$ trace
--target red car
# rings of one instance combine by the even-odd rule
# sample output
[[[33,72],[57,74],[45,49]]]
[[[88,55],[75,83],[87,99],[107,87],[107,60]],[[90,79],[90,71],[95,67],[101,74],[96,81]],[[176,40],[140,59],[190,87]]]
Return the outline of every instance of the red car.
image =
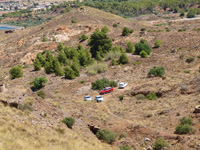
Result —
[[[101,93],[99,94],[105,94],[113,91],[113,88],[111,87],[107,87],[105,88],[99,92]]]

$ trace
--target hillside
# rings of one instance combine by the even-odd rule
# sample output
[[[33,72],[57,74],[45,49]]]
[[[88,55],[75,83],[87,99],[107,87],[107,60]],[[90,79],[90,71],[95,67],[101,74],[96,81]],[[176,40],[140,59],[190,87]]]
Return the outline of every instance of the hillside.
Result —
[[[200,41],[199,34],[199,30],[200,20],[178,21],[161,20],[159,17],[154,20],[156,22],[149,21],[152,16],[147,17],[139,22],[136,17],[127,19],[89,7],[83,6],[79,8],[73,8],[70,12],[60,15],[53,19],[38,26],[30,27],[7,34],[1,31],[0,44],[1,76],[5,76],[6,91],[0,94],[0,101],[6,105],[1,104],[0,115],[2,142],[0,145],[1,149],[10,149],[14,147],[18,149],[56,149],[86,149],[90,150],[101,149],[119,149],[118,147],[125,144],[135,150],[144,149],[153,149],[155,141],[160,137],[166,140],[169,144],[168,149],[175,150],[189,150],[198,149],[200,141],[199,136],[200,129],[199,118],[199,114],[193,114],[195,106],[199,105],[199,71],[200,55],[199,46]],[[107,34],[112,42],[112,46],[119,46],[126,50],[127,42],[131,41],[134,45],[144,38],[153,50],[147,58],[142,58],[138,55],[134,55],[131,53],[126,53],[130,63],[124,65],[120,64],[112,66],[110,60],[103,59],[102,63],[108,66],[107,71],[93,75],[88,75],[88,68],[84,66],[80,66],[80,76],[72,80],[67,79],[63,76],[57,76],[53,73],[47,75],[44,68],[38,71],[34,71],[33,62],[39,52],[47,53],[46,50],[51,51],[52,56],[56,56],[59,50],[57,50],[57,45],[60,41],[66,46],[76,48],[80,43],[85,47],[89,49],[89,39],[82,42],[78,39],[83,33],[90,38],[96,28],[100,29],[104,26],[107,26],[109,30]],[[113,92],[103,95],[104,101],[98,104],[94,99],[93,102],[83,100],[84,96],[89,95],[93,98],[99,94],[99,90],[92,90],[91,87],[96,80],[103,78],[116,81],[117,83],[124,82],[129,84],[123,89],[114,88]],[[118,134],[118,136],[112,144],[108,144],[98,139],[87,126],[93,125],[101,129],[107,129]],[[196,131],[188,134],[178,134],[174,132],[182,117],[188,117],[193,119],[192,126]],[[33,91],[30,81],[37,77],[45,76],[48,81],[41,89],[45,94],[44,99],[38,96],[37,91]],[[23,64],[23,76],[12,80],[9,77],[9,69],[13,66],[19,64]],[[148,72],[155,66],[165,68],[165,74],[161,77],[149,77]],[[74,117],[75,123],[72,129],[67,128],[61,121],[64,117]],[[135,31],[127,36],[122,36],[122,28],[127,27]],[[161,40],[163,44],[158,48],[153,47],[156,39]],[[148,99],[147,94],[156,94],[156,98],[152,100]],[[124,94],[124,99],[120,101],[118,97]],[[32,107],[20,108],[26,104]],[[76,19],[77,23],[72,23],[72,19]],[[71,63],[76,61],[73,57]],[[180,19],[178,14],[175,19]],[[112,26],[117,23],[117,27]],[[142,27],[145,32],[141,32]],[[44,37],[49,40],[44,41]]]

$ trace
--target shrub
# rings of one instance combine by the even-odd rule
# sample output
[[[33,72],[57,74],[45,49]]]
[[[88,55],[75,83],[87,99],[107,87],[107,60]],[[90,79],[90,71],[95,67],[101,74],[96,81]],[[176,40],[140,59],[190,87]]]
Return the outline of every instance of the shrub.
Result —
[[[124,145],[122,145],[118,148],[120,148],[120,150],[131,150],[131,147]]]
[[[38,59],[39,61],[42,66],[43,67],[45,63],[45,59],[43,55],[40,53],[38,53],[36,57],[37,61]]]
[[[189,72],[190,74],[190,70],[184,70],[184,73],[188,74]]]
[[[115,28],[118,26],[115,22],[113,25],[114,29]]]
[[[46,77],[36,77],[35,79],[30,82],[30,84],[32,84],[34,89],[38,89],[42,88],[43,84],[47,82],[47,81]]]
[[[119,95],[119,100],[122,101],[124,97],[124,95]]]
[[[131,34],[132,32],[133,34],[133,30],[128,28],[129,27],[124,27],[122,32],[122,36],[127,36]]]
[[[146,40],[142,38],[139,43],[146,44],[147,44],[147,41]]]
[[[75,79],[76,77],[74,71],[68,66],[66,66],[64,70],[66,71],[64,71],[65,75],[65,78],[68,79]]]
[[[109,33],[109,30],[107,26],[104,26],[101,30],[101,32],[107,33],[108,31]]]
[[[193,11],[189,11],[187,15],[187,18],[194,18],[195,17],[195,13]]]
[[[34,66],[34,70],[36,71],[40,70],[42,66],[39,60],[37,59],[36,59],[33,64]]]
[[[145,95],[141,94],[139,94],[134,97],[138,100],[142,100],[145,99]]]
[[[74,62],[73,62],[71,66],[71,68],[74,72],[74,75],[77,77],[81,76],[80,75],[80,71],[78,63]]]
[[[118,84],[114,81],[110,81],[106,78],[101,78],[103,79],[99,79],[92,83],[92,87],[90,87],[94,90],[99,90],[104,88],[105,87],[111,86],[112,87],[116,87],[117,85]]]
[[[139,55],[140,53],[140,52],[144,50],[149,56],[151,52],[151,48],[148,44],[144,43],[145,44],[141,43],[137,43],[135,46],[135,50],[134,54]]]
[[[154,43],[155,48],[159,48],[162,44],[162,41],[157,39],[156,40]]]
[[[163,67],[155,67],[151,69],[150,68],[150,72],[149,70],[148,76],[153,76],[151,75],[156,76],[162,77],[165,73],[165,71]]]
[[[100,54],[100,52],[97,52],[96,59],[98,62],[102,62],[103,60]]]
[[[96,134],[97,138],[104,141],[109,144],[111,144],[116,140],[117,134],[114,132],[110,131],[106,129],[102,129],[98,130]]]
[[[182,118],[181,118],[180,122],[183,126],[183,124],[187,124],[192,125],[192,120],[193,119],[184,117]]]
[[[153,149],[156,150],[162,150],[163,148],[168,146],[169,145],[168,142],[166,142],[163,138],[159,138],[155,141]]]
[[[12,79],[18,78],[23,76],[23,73],[22,66],[20,65],[16,66],[15,66],[11,68],[9,72],[11,76],[11,80]]]
[[[188,63],[190,63],[194,61],[194,58],[190,57],[191,58],[187,58],[186,61]]]
[[[106,72],[108,68],[107,64],[101,63],[95,63],[87,67],[87,73],[90,75],[96,75],[97,73],[101,73]]]
[[[182,54],[178,57],[181,59],[185,58],[184,57],[184,55]]]
[[[148,56],[148,55],[144,50],[140,52],[141,59],[142,58],[147,58]]]
[[[186,16],[185,15],[183,11],[180,15],[180,17]]]
[[[42,42],[47,42],[48,40],[49,39],[45,36],[43,36]]]
[[[127,44],[126,52],[129,53],[134,53],[135,49],[135,48],[132,42],[129,41]]]
[[[68,128],[72,128],[73,124],[74,126],[75,120],[75,119],[71,117],[66,117],[68,118],[65,118],[61,121],[66,125],[67,125]]]
[[[121,54],[121,52],[119,51],[113,51],[113,50],[109,52],[105,55],[105,60],[110,60],[115,58],[119,58]]]
[[[125,64],[129,63],[129,60],[126,54],[124,53],[120,55],[119,60],[118,59],[119,64]]]
[[[181,125],[183,124],[179,124],[176,128],[176,129],[175,133],[180,134],[185,134],[192,133],[194,131],[192,127],[190,126],[192,125],[186,124]]]
[[[38,96],[44,99],[45,97],[45,93],[42,89],[41,91],[38,91],[37,94]]]
[[[146,29],[145,28],[141,28],[140,32],[141,31],[146,31]]]
[[[77,23],[77,22],[74,18],[73,20],[72,18],[71,23]]]
[[[80,36],[79,39],[79,40],[84,41],[88,39],[88,38],[89,37],[84,34]]]
[[[117,63],[115,59],[112,59],[111,62],[112,67],[113,66],[117,65]]]
[[[153,94],[147,94],[146,97],[148,100],[153,100],[157,99],[157,97],[156,93],[151,93]]]

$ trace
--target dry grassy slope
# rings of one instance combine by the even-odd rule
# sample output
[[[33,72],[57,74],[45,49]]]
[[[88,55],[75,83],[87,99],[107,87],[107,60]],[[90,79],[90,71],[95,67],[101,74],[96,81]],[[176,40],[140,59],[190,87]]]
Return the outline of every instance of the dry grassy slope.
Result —
[[[81,135],[76,133],[72,130],[68,129],[65,125],[60,125],[60,127],[55,127],[51,129],[47,129],[46,127],[38,125],[37,126],[33,125],[33,121],[32,117],[27,114],[21,111],[14,108],[6,107],[1,104],[0,105],[0,142],[1,140],[0,147],[1,150],[11,150],[14,148],[17,150],[36,150],[34,149],[43,150],[53,149],[56,150],[64,150],[62,149],[69,150],[73,149],[76,150],[92,150],[96,149],[101,150],[106,150],[104,149],[110,150],[114,149],[107,145],[98,141],[96,138],[92,137],[86,138]]]

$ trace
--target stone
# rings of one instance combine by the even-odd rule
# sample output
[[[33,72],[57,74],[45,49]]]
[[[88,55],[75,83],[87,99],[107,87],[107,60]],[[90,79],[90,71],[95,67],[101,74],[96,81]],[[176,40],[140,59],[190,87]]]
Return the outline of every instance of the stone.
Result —
[[[150,138],[145,138],[145,141],[149,141],[150,142],[151,141]]]
[[[200,105],[197,105],[195,108],[194,112],[192,113],[200,113]]]

